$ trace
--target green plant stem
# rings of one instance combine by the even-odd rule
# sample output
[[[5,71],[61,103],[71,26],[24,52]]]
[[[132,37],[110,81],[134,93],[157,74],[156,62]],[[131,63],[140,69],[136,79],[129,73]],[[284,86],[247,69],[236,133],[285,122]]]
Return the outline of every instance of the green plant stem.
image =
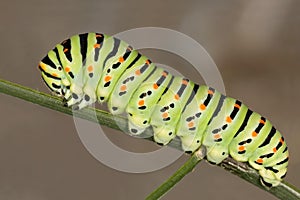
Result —
[[[230,158],[226,158],[219,166],[232,173],[240,177],[250,183],[272,194],[278,198],[284,200],[300,200],[300,190],[290,184],[286,182],[282,182],[279,186],[268,189],[264,188],[260,183],[259,179],[259,175],[256,170],[252,169],[247,163],[238,162]],[[61,98],[46,94],[5,80],[0,79],[0,92],[12,96],[17,97],[26,101],[34,103],[69,115],[74,115],[72,109],[64,106]],[[127,121],[124,117],[114,116],[104,111],[96,110],[96,119],[93,118],[94,108],[86,108],[76,112],[76,117],[84,119],[107,126],[114,129],[121,130],[127,129]],[[179,180],[186,174],[192,170],[196,165],[192,164],[187,168],[183,167],[179,169],[176,173],[182,174]],[[180,144],[180,140],[174,139],[170,144],[171,147],[181,150]],[[152,131],[149,127],[144,134],[150,136],[152,135]],[[169,186],[170,188],[166,188],[165,192],[169,190],[173,186],[171,183]],[[192,161],[191,162],[190,158],[188,162],[194,163],[193,156],[191,157]],[[152,136],[146,139],[153,141]],[[187,170],[181,172],[179,170]],[[189,164],[185,164],[185,166]]]
[[[196,153],[191,156],[178,170],[161,185],[150,194],[146,199],[147,200],[156,200],[163,196],[165,194],[171,189],[172,189],[175,184],[179,182],[182,178],[192,171],[199,162],[202,161],[205,154],[203,153],[204,151],[203,147],[201,150],[200,148],[201,154],[201,156],[198,156],[200,155]]]

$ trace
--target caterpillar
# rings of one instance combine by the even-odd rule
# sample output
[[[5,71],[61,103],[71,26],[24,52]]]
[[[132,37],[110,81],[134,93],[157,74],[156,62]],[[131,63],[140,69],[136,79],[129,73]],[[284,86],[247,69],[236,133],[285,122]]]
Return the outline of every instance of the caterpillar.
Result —
[[[246,162],[259,172],[262,185],[268,187],[277,186],[286,174],[289,157],[286,143],[282,135],[266,118],[251,110],[240,101],[223,95],[216,90],[206,85],[199,85],[184,77],[174,76],[167,71],[154,65],[146,56],[142,55],[125,42],[114,37],[99,33],[86,33],[73,36],[56,45],[39,63],[42,78],[47,86],[57,95],[63,97],[67,107],[73,106],[74,109],[81,109],[97,101],[101,103],[106,102],[110,112],[115,115],[126,113],[128,117],[128,127],[132,135],[140,135],[147,127],[152,126],[154,134],[154,141],[164,146],[176,137],[180,138],[183,151],[190,153],[194,152],[202,145],[207,149],[206,158],[210,163],[218,164],[229,156],[240,162]]]

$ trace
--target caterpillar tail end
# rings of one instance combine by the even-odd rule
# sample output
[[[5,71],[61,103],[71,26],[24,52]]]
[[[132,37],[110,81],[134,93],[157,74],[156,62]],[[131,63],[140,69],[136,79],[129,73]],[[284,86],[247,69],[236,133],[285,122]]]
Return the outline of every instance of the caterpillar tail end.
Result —
[[[286,174],[287,170],[287,168],[285,168],[280,170],[276,173],[275,173],[272,171],[267,169],[263,169],[259,170],[260,177],[260,181],[263,186],[267,189],[270,189],[271,187],[275,187],[279,185],[281,183],[282,179]]]

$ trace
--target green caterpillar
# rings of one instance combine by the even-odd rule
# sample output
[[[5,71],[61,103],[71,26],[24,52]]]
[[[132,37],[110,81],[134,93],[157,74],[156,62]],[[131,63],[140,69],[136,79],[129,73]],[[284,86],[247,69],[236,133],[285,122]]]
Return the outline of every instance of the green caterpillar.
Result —
[[[107,35],[98,33],[86,33],[73,36],[59,44],[44,57],[39,65],[43,79],[47,86],[59,96],[64,97],[67,106],[72,106],[76,109],[80,109],[97,101],[102,102],[107,102],[110,112],[115,115],[127,112],[130,132],[134,135],[142,133],[147,127],[152,126],[154,131],[154,139],[158,144],[166,145],[177,136],[181,139],[182,149],[187,152],[194,152],[203,144],[207,150],[207,160],[216,165],[229,156],[240,162],[248,162],[251,166],[259,171],[262,184],[268,187],[277,186],[286,174],[289,156],[286,143],[281,135],[267,119],[249,109],[239,101],[221,94],[213,88],[203,85],[199,85],[186,78],[174,76],[165,70],[157,67],[147,58],[123,41]]]

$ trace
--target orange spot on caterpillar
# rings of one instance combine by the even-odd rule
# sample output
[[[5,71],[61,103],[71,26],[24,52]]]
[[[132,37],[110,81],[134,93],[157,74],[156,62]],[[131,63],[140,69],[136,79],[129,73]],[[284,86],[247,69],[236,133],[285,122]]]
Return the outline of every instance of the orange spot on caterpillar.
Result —
[[[239,148],[239,151],[244,151],[245,150],[245,146],[239,146],[238,150]]]
[[[148,65],[150,64],[150,60],[147,59],[146,62],[147,66]]]
[[[88,72],[92,72],[93,70],[93,65],[92,67],[91,65],[87,68]]]
[[[281,136],[280,141],[282,145],[284,142],[284,140]]]
[[[40,67],[44,72],[46,69],[46,67],[44,63],[40,63],[39,65],[39,69]]]
[[[258,163],[263,163],[263,159],[261,158],[260,158],[255,161]]]
[[[277,151],[276,146],[274,149],[273,147],[273,152],[276,153]]]
[[[52,73],[52,76],[57,77],[58,75],[56,73]]]
[[[162,75],[165,77],[168,75],[165,71],[161,73],[163,74]]]
[[[200,104],[200,108],[201,110],[205,110],[206,108],[207,107],[203,104]]]
[[[214,139],[218,139],[222,137],[221,136],[220,134],[214,134]]]
[[[208,94],[213,94],[215,93],[211,90],[208,90]]]
[[[94,44],[93,48],[94,46],[95,50],[96,48],[100,48],[100,44],[96,44],[98,43]]]
[[[96,34],[96,37],[102,37],[102,35],[98,34]]]
[[[136,75],[140,75],[141,73],[141,71],[140,70],[136,70],[135,73]]]
[[[173,97],[177,100],[181,99],[179,98],[181,97],[177,94]]]
[[[229,116],[226,117],[226,122],[231,123],[232,121],[231,117]]]
[[[265,121],[263,120],[258,121],[262,124],[265,124]]]
[[[159,86],[155,83],[153,85],[154,90],[155,88],[156,90]]]
[[[68,51],[70,49],[65,48],[63,51],[64,53]]]
[[[125,91],[127,89],[126,85],[122,85],[120,88],[121,91]]]
[[[189,129],[190,128],[194,126],[194,122],[189,122],[188,125]]]
[[[139,106],[143,106],[144,104],[144,100],[140,100],[138,103]]]
[[[240,109],[240,105],[236,104],[235,103],[234,107]]]
[[[122,57],[120,57],[119,60],[120,63],[123,63],[124,62],[124,58]]]
[[[105,76],[104,80],[105,82],[109,82],[111,80],[111,76],[107,76],[109,75]]]
[[[188,83],[188,81],[186,80],[182,80],[182,84],[185,85],[189,84]]]
[[[71,71],[70,67],[65,67],[65,72],[67,72],[67,73]]]
[[[252,137],[256,137],[258,135],[254,130],[252,133]]]
[[[168,117],[168,113],[166,112],[165,111],[162,115],[163,118],[167,118]]]

